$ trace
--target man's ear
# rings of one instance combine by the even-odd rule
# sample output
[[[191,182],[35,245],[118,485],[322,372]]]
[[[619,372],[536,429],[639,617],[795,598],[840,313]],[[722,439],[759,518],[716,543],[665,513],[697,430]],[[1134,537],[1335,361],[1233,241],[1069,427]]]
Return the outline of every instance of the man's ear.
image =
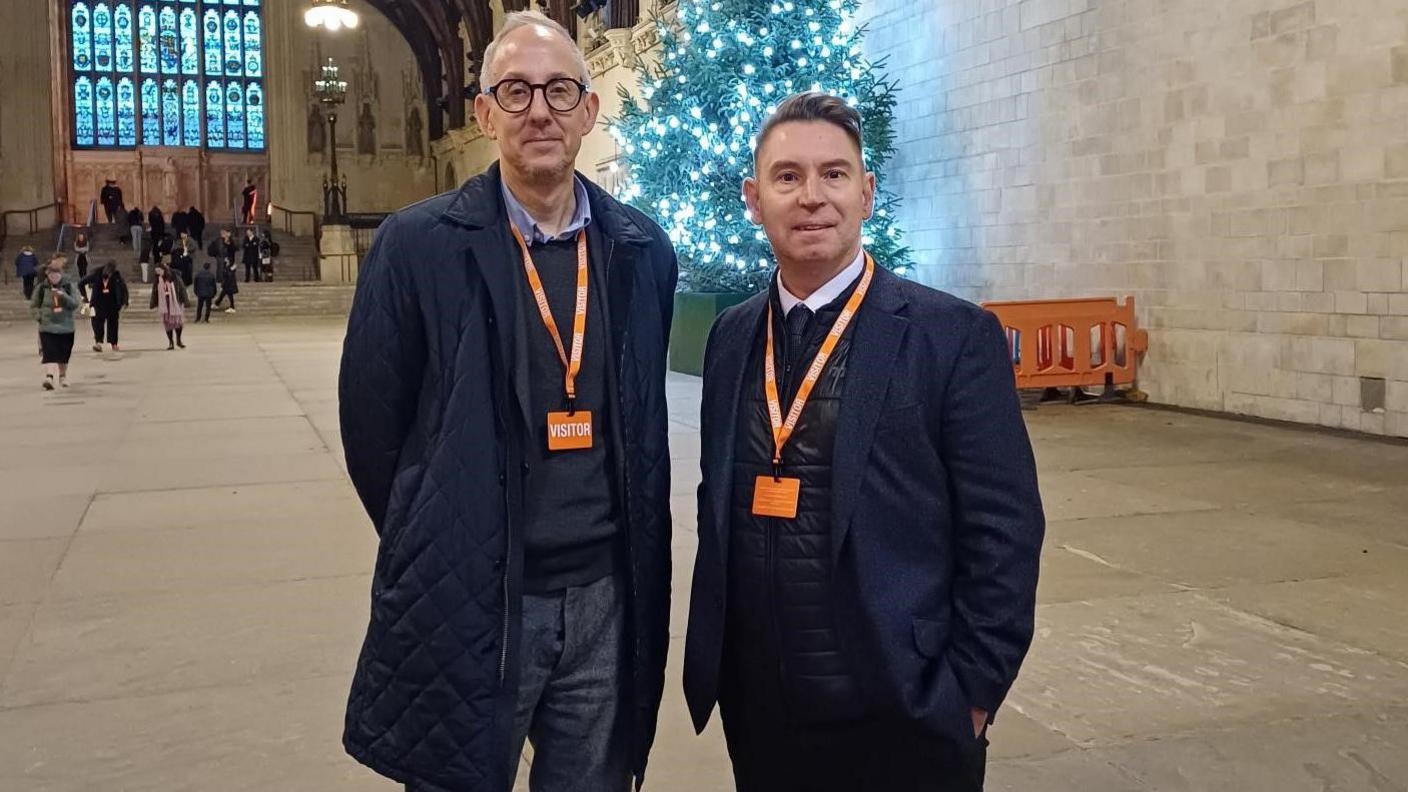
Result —
[[[864,217],[867,221],[873,216],[876,187],[876,178],[873,172],[866,172],[864,195]]]
[[[598,118],[600,109],[600,96],[592,91],[588,91],[585,97],[584,101],[586,112],[584,126],[582,130],[583,136],[587,135],[594,127]]]
[[[480,128],[486,137],[492,140],[497,140],[497,134],[493,124],[490,105],[493,100],[488,94],[480,93],[474,97],[474,114]]]
[[[742,191],[743,198],[748,210],[750,221],[756,225],[762,225],[762,220],[759,206],[758,183],[754,177],[749,177],[744,180]]]

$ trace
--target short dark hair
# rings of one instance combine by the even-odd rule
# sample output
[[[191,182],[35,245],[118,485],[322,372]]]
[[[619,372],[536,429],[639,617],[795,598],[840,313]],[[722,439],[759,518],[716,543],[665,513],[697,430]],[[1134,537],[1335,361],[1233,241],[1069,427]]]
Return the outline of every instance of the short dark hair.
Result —
[[[758,155],[771,132],[779,125],[789,122],[818,121],[831,124],[843,130],[863,155],[863,140],[861,116],[858,111],[840,97],[820,92],[803,92],[788,97],[778,105],[775,112],[767,118],[757,136],[754,151],[754,163],[756,168]]]

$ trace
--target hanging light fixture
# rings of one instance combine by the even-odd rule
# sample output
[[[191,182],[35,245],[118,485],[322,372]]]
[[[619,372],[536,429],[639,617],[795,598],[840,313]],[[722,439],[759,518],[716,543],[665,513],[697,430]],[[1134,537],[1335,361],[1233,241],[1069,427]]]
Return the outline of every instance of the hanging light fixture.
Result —
[[[304,12],[304,21],[310,27],[321,27],[331,32],[346,28],[352,29],[358,27],[360,20],[358,15],[348,6],[348,0],[314,0],[313,5]]]

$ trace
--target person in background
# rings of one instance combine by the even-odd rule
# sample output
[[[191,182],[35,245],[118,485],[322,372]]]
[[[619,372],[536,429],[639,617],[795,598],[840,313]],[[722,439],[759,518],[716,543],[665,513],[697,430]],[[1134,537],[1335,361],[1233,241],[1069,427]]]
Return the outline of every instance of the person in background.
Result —
[[[205,229],[206,223],[204,216],[195,206],[190,206],[188,213],[188,223],[191,236],[195,239],[198,246],[204,246],[203,235]]]
[[[111,224],[116,223],[120,214],[121,200],[121,191],[116,186],[115,181],[108,178],[100,192],[100,202],[104,209],[107,222]]]
[[[147,218],[151,235],[155,238],[159,238],[166,234],[166,223],[164,215],[158,206],[154,206],[149,212]]]
[[[242,244],[242,261],[244,268],[244,282],[249,283],[252,277],[255,282],[260,282],[260,241],[256,234],[256,229],[247,226]]]
[[[179,238],[173,246],[173,264],[181,275],[184,282],[188,285],[193,284],[194,270],[194,258],[199,252],[199,248],[188,232],[182,232]]]
[[[87,276],[89,267],[88,254],[91,248],[87,234],[79,231],[74,239],[73,248],[76,258],[76,265],[79,277],[81,279]]]
[[[274,278],[274,261],[279,252],[279,245],[273,238],[272,229],[261,235],[259,244],[260,268],[263,279],[267,282],[272,282]]]
[[[241,222],[244,224],[251,224],[255,223],[255,217],[257,213],[258,197],[258,191],[254,184],[253,179],[247,179],[246,185],[242,191],[242,201]]]
[[[194,291],[197,298],[197,311],[195,321],[209,323],[212,303],[217,291],[217,277],[213,271],[211,262],[206,262],[201,271],[196,273],[194,277]],[[233,296],[231,302],[233,307]]]
[[[78,282],[79,294],[92,305],[94,313],[91,320],[94,337],[93,352],[102,352],[102,344],[106,341],[114,352],[119,352],[119,326],[120,312],[129,305],[129,291],[115,261],[108,260],[105,265]]]
[[[158,268],[158,274],[151,291],[150,308],[158,310],[168,342],[168,351],[185,347],[182,338],[184,319],[184,309],[189,304],[185,285],[170,266],[164,265]]]
[[[207,254],[217,261],[217,271],[224,264],[233,265],[237,244],[233,238],[233,230],[228,228],[222,228],[218,239],[213,240],[207,249]]]
[[[27,300],[32,297],[36,275],[38,268],[38,260],[31,246],[26,245],[22,247],[15,260],[16,277],[21,281],[23,297]]]
[[[45,269],[45,277],[34,291],[30,304],[31,312],[38,324],[41,353],[46,375],[43,384],[44,390],[54,390],[56,377],[58,387],[68,387],[67,372],[74,342],[74,314],[80,303],[78,289],[64,271],[66,260],[64,254],[54,253]]]
[[[152,246],[153,248],[152,240],[149,238],[142,244],[139,259],[139,264],[141,276],[141,282],[145,284],[150,282],[150,278],[153,253]]]
[[[127,219],[129,229],[130,239],[133,246],[133,251],[134,255],[141,255],[143,250],[142,240],[143,220],[143,213],[141,209],[135,207],[128,212]]]
[[[184,210],[179,209],[171,216],[171,227],[173,235],[178,238],[184,233],[189,231],[190,222],[188,213]]]
[[[229,307],[225,309],[225,313],[236,313],[235,296],[240,291],[236,269],[232,261],[221,259],[217,265],[218,275],[221,291],[214,304],[218,308],[228,297]]]

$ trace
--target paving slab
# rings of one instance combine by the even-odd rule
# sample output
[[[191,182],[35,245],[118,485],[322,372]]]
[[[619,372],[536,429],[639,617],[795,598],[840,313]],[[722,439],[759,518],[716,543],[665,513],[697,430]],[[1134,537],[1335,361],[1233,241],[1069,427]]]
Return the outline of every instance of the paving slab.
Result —
[[[213,587],[365,574],[371,571],[376,551],[375,534],[358,528],[339,533],[322,524],[266,524],[262,525],[199,527],[186,529],[110,531],[88,533],[80,531],[51,584],[47,597],[59,600],[132,593],[178,590],[200,590]],[[368,604],[352,600],[347,607],[364,608]]]
[[[343,675],[355,662],[366,624],[366,613],[348,604],[370,599],[369,575],[270,583],[266,585],[50,601],[35,610],[24,644],[14,653],[0,698],[0,709],[68,702],[142,696],[188,689],[219,687],[262,680]]]
[[[1391,701],[1408,701],[1408,663],[1386,659],[1363,649],[1292,628],[1220,604],[1200,594],[1187,593],[1048,605],[1038,608],[1036,640],[1012,694],[1016,708],[1086,747],[1234,723],[1282,719],[1299,714],[1350,714]]]
[[[341,792],[389,792],[400,788],[357,764],[341,750],[340,737],[347,679],[340,675],[334,677],[263,681],[253,684],[187,690],[165,694],[47,705],[0,711],[0,789],[34,792],[91,792],[95,790],[160,790],[164,792],[266,792],[270,790],[337,790]]]
[[[160,491],[101,494],[95,497],[81,525],[86,536],[105,531],[140,529],[224,528],[255,527],[265,525],[326,525],[337,534],[374,533],[351,484],[343,478],[316,481],[280,482]]]
[[[1067,550],[1116,568],[1142,574],[1181,586],[1195,588],[1215,588],[1248,583],[1260,583],[1408,570],[1408,548],[1376,542],[1347,540],[1342,534],[1302,522],[1229,510],[1211,510],[1195,516],[1160,514],[1049,523],[1047,546]]]
[[[1316,635],[1324,636],[1408,663],[1408,569],[1399,568],[1382,574],[1260,585],[1242,585],[1207,593],[1210,598],[1237,609]]]
[[[38,602],[43,598],[51,580],[70,541],[68,537],[40,539],[19,539],[0,542],[0,605],[7,605]]]

